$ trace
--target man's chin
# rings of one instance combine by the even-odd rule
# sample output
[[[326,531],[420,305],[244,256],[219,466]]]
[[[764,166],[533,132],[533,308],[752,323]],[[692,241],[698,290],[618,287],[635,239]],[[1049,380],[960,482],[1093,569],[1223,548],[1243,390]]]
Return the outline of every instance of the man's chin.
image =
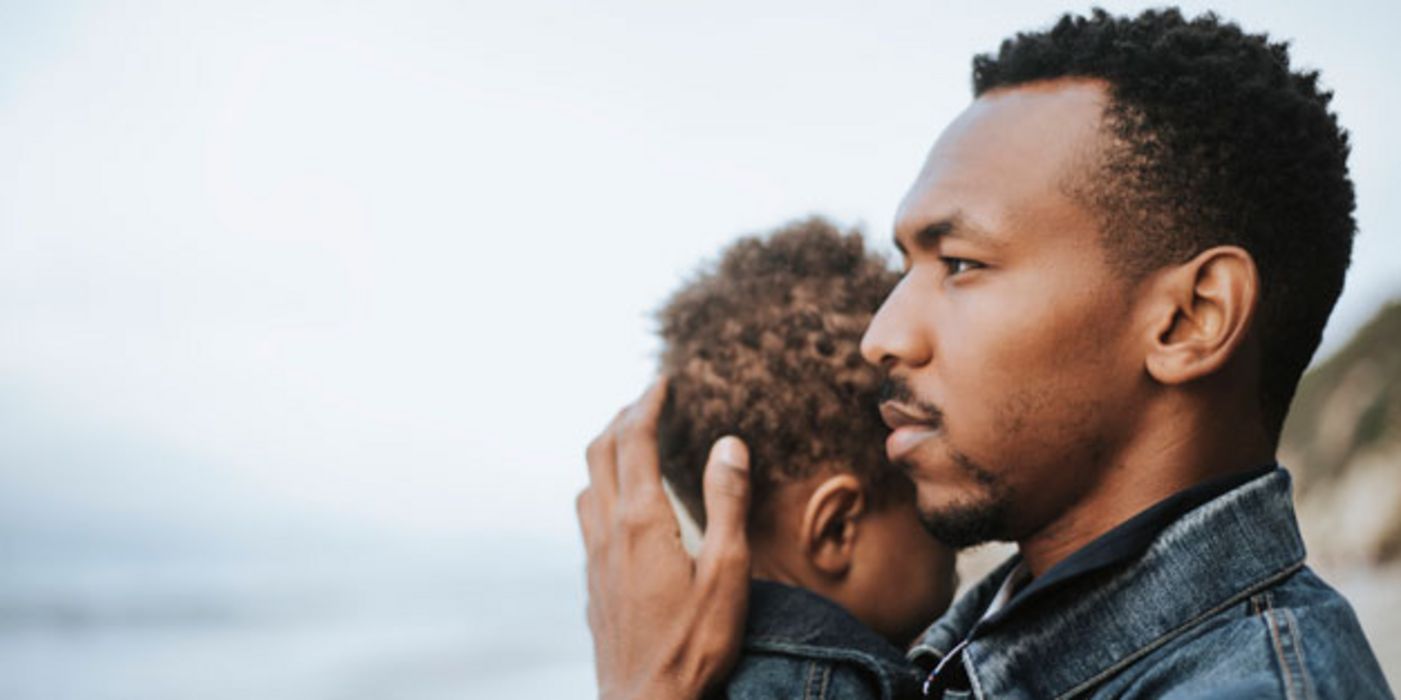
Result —
[[[1012,492],[1004,478],[948,444],[942,444],[937,451],[928,449],[915,451],[899,464],[911,475],[916,486],[920,519],[925,529],[936,538],[954,548],[964,548],[993,541],[1010,540],[1009,517]]]
[[[986,499],[977,501],[966,501],[940,505],[936,508],[920,508],[920,520],[924,528],[937,539],[952,547],[961,549],[995,541],[1003,541],[1011,539],[1007,524],[1007,512],[1006,501],[1002,499]]]

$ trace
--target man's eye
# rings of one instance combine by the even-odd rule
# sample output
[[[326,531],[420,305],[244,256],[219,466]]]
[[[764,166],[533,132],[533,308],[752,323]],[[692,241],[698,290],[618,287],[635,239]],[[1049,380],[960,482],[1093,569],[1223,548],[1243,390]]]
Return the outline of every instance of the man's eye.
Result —
[[[951,257],[943,257],[939,259],[946,267],[949,276],[953,276],[975,269],[982,267],[982,264],[975,261],[961,258]]]

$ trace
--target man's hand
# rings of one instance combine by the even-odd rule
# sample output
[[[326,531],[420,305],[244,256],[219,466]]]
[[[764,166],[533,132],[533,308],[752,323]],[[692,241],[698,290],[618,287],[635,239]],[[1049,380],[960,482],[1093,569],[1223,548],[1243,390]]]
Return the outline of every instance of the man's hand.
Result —
[[[593,636],[600,696],[612,700],[654,698],[699,698],[706,688],[722,679],[737,658],[747,602],[749,575],[749,549],[744,530],[749,499],[748,456],[744,443],[733,437],[722,438],[712,449],[704,474],[704,499],[708,523],[697,558],[693,561],[682,546],[678,527],[662,486],[658,463],[657,424],[666,391],[665,381],[658,381],[632,406],[623,410],[586,450],[591,483],[577,498],[578,515],[588,557],[588,621]]]

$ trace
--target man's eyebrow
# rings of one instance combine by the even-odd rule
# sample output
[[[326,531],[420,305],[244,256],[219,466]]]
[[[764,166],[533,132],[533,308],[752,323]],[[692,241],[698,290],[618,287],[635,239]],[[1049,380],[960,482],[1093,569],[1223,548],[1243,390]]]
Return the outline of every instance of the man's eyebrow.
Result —
[[[966,239],[971,242],[1000,248],[1002,242],[976,226],[970,224],[960,216],[955,216],[925,225],[912,236],[914,245],[918,250],[928,251],[936,248],[940,240],[949,237]],[[894,244],[902,254],[909,254],[897,233]]]

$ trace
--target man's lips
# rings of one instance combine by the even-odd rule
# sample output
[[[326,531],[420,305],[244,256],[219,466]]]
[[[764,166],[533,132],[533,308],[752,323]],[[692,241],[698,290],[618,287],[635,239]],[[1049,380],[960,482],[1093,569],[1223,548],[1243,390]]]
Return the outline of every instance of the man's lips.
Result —
[[[937,434],[939,430],[938,419],[929,417],[904,405],[891,401],[881,403],[879,409],[883,420],[892,430],[886,441],[887,456],[893,462],[899,462],[921,443]]]

